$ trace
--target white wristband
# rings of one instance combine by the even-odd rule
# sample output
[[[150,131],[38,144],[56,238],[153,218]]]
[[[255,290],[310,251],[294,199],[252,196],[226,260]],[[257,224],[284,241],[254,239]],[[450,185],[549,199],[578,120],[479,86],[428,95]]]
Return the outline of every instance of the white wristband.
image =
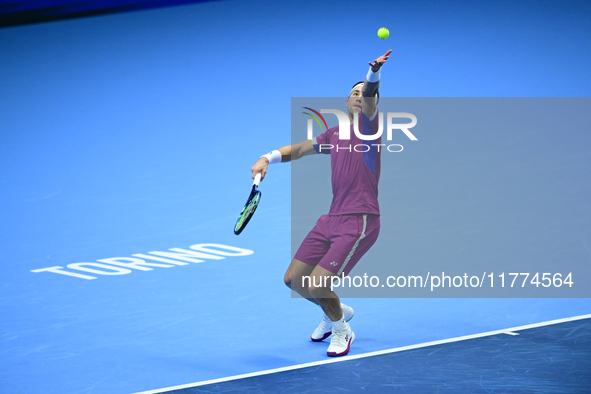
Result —
[[[280,163],[282,159],[282,155],[281,154],[278,150],[275,150],[271,152],[262,156],[261,157],[261,158],[264,157],[268,159],[270,165],[271,164]]]
[[[374,73],[370,66],[370,68],[366,77],[367,81],[371,83],[374,83],[379,81],[380,79],[380,70]]]

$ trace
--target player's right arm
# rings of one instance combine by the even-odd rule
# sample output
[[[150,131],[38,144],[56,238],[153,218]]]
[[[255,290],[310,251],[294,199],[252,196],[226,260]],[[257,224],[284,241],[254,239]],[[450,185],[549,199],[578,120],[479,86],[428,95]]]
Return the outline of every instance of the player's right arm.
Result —
[[[307,140],[297,144],[289,145],[282,147],[277,150],[281,155],[281,162],[287,162],[299,159],[307,155],[314,154],[316,153],[311,140]],[[252,175],[253,179],[257,173],[261,173],[263,179],[265,178],[270,162],[267,157],[263,156],[251,167]]]

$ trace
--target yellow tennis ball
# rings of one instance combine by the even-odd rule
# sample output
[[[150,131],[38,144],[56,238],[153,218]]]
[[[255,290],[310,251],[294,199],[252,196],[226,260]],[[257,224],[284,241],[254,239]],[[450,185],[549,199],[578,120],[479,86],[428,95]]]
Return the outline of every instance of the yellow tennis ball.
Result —
[[[389,34],[389,30],[387,28],[383,27],[378,30],[377,34],[379,38],[384,39],[388,38]]]

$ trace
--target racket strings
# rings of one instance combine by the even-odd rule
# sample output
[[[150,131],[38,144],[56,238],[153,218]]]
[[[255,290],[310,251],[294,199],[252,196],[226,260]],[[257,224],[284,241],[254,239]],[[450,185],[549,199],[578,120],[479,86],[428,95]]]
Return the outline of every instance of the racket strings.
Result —
[[[256,209],[260,200],[261,195],[261,191],[256,191],[256,193],[248,200],[240,214],[237,222],[235,226],[234,233],[239,234],[249,221]]]

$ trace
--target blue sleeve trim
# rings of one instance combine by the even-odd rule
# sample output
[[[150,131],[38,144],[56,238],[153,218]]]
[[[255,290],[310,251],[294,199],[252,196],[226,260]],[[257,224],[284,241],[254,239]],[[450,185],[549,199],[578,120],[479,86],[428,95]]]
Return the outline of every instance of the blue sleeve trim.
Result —
[[[317,137],[315,137],[310,141],[312,141],[313,147],[318,154],[331,154],[331,149],[328,149],[326,146],[321,152],[320,149],[320,145],[317,140]]]
[[[321,152],[320,149],[320,144],[315,144],[317,145],[313,145],[314,149],[315,149],[316,153],[321,154],[331,154],[331,149],[328,149],[326,146]]]
[[[378,146],[373,146],[370,142],[370,149],[364,153],[364,162],[369,168],[372,173],[375,173],[375,168]],[[363,128],[362,133],[365,135],[375,134],[376,131],[371,129],[371,120],[364,115],[366,114],[361,113],[362,123]],[[377,108],[375,113],[372,117],[372,121],[377,113]],[[379,141],[377,140],[371,142],[376,143]]]

